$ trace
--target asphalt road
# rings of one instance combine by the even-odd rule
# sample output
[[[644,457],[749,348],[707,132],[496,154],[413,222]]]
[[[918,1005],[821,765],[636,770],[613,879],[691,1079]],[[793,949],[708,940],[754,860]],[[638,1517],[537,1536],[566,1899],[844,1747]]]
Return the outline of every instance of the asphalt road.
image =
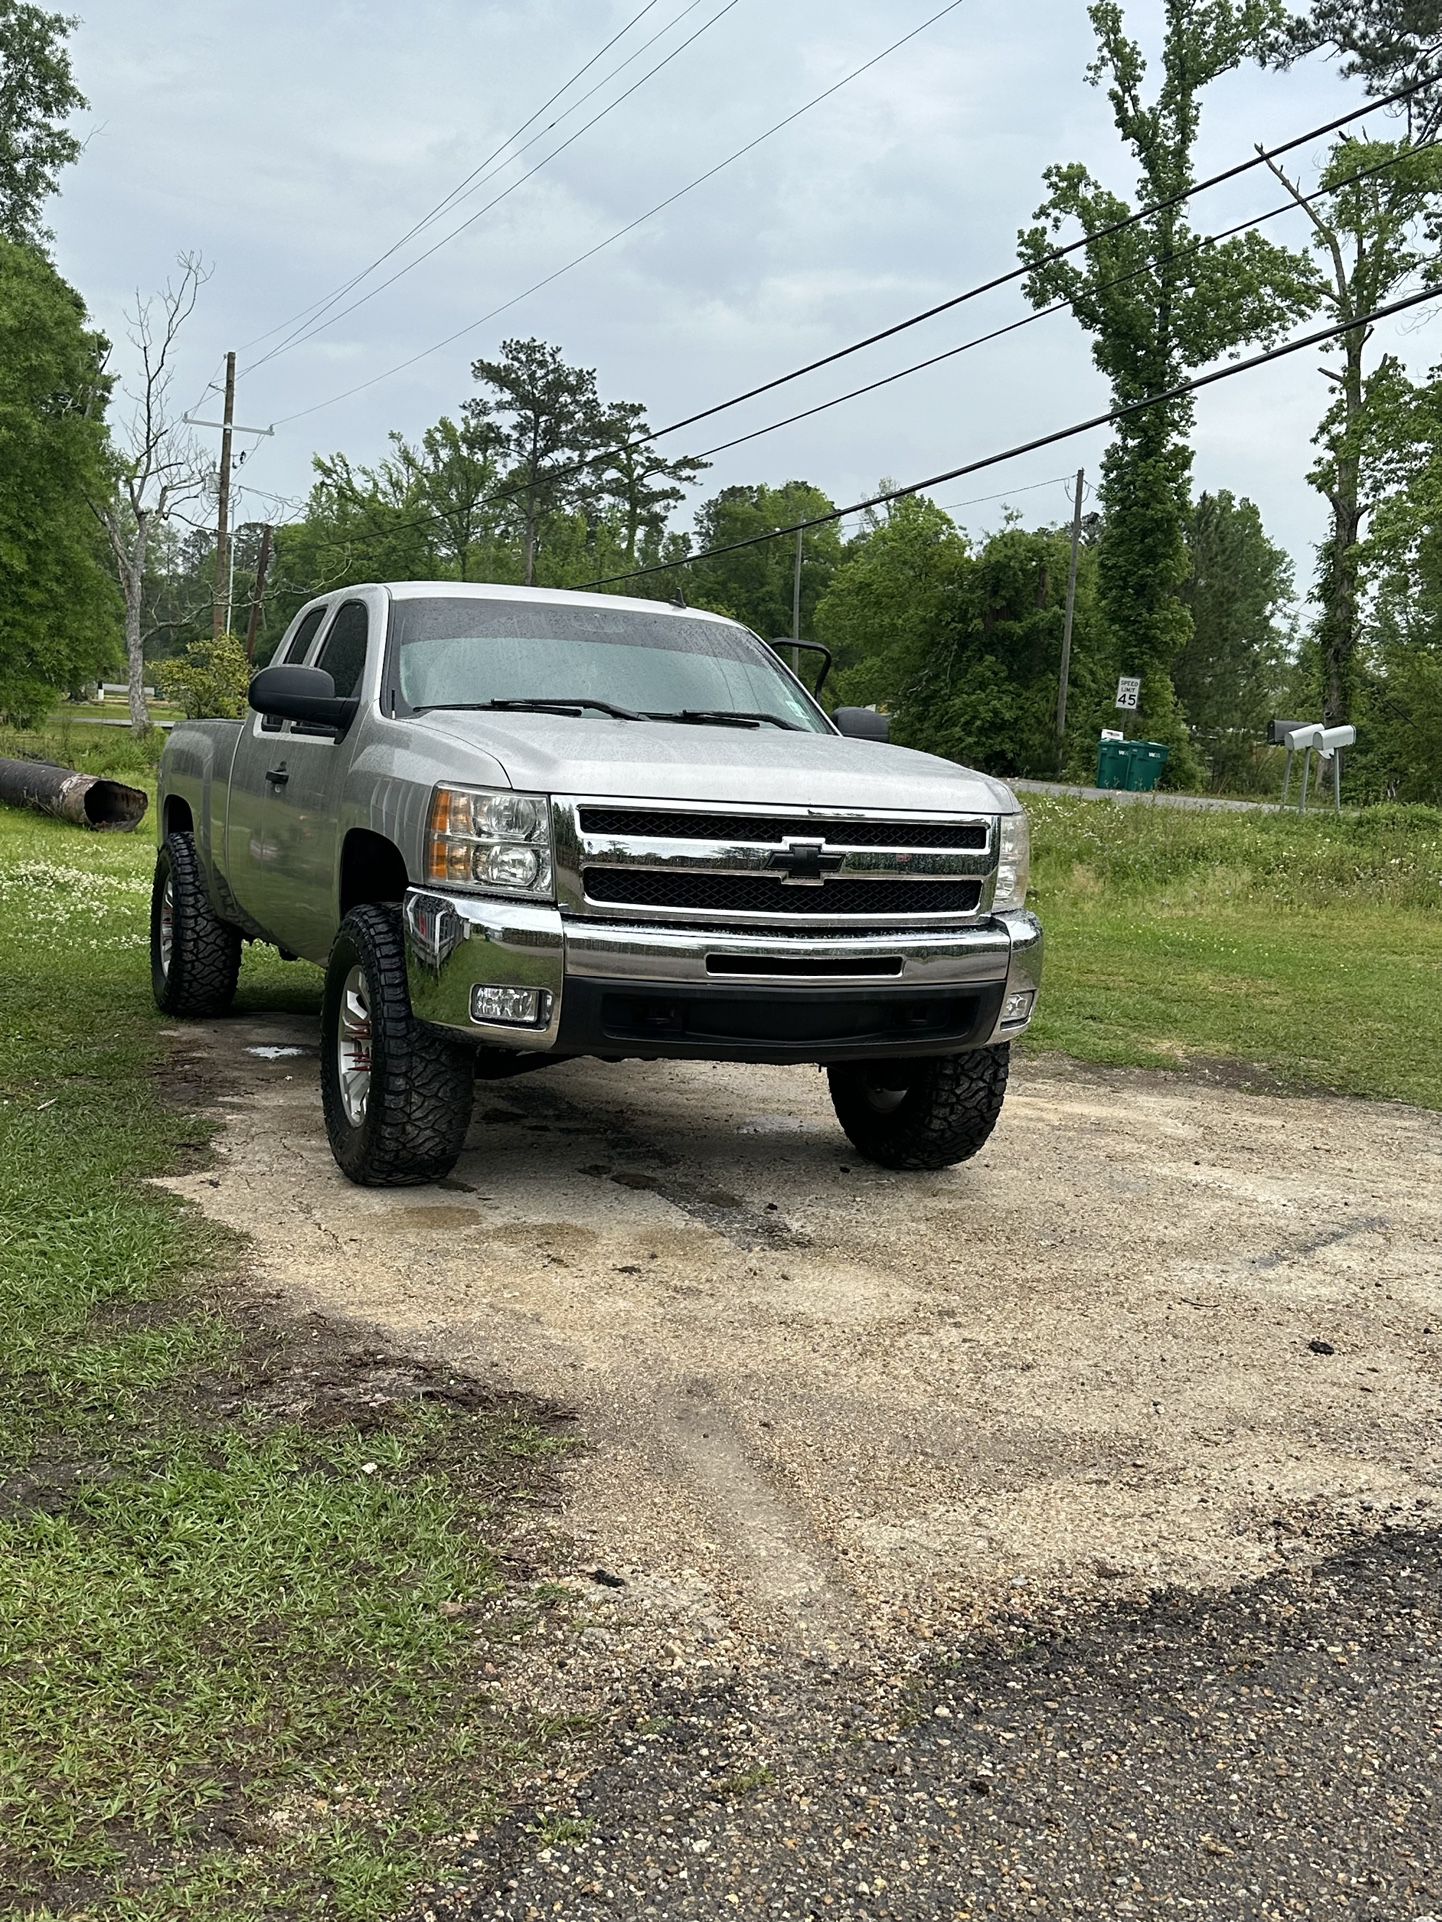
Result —
[[[1004,1626],[999,1645],[931,1662],[913,1683],[887,1694],[814,1664],[769,1666],[707,1688],[659,1684],[626,1695],[589,1776],[576,1790],[541,1798],[494,1836],[416,1914],[469,1922],[490,1918],[828,1918],[1112,1917],[1213,1919],[1335,1917],[1421,1922],[1441,1909],[1442,1552],[1434,1535],[1379,1537],[1321,1564],[1208,1598],[1166,1593],[1141,1608],[1110,1608],[1062,1627]]]
[[[1248,812],[1282,812],[1279,803],[1258,802],[1164,792],[1135,792],[1123,790],[1111,790],[1090,786],[1022,779],[1017,779],[1008,783],[1017,792],[1155,806],[1190,811],[1231,813]],[[1319,794],[1312,805],[1328,809],[1331,804],[1328,794]]]

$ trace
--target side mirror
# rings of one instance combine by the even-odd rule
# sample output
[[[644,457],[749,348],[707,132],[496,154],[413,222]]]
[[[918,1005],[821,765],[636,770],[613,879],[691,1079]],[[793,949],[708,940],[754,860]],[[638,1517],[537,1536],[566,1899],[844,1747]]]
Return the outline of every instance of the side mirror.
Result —
[[[317,667],[284,664],[264,668],[252,678],[248,693],[249,705],[263,716],[344,730],[359,710],[358,699],[336,697],[333,678],[328,672]]]
[[[885,742],[890,741],[890,716],[866,707],[843,707],[836,708],[832,718],[841,734],[854,738]]]

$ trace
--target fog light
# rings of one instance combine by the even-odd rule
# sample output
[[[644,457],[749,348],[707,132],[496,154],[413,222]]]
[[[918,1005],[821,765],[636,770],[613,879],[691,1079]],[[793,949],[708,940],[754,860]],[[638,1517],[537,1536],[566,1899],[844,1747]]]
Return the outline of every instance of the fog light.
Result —
[[[1002,1011],[1001,1026],[1012,1026],[1021,1024],[1030,1018],[1036,996],[1034,990],[1022,990],[1010,994],[1006,999]]]
[[[526,988],[477,985],[471,991],[471,1018],[477,1022],[494,1022],[510,1025],[534,1027],[544,1025],[550,1019],[551,995],[546,991]]]

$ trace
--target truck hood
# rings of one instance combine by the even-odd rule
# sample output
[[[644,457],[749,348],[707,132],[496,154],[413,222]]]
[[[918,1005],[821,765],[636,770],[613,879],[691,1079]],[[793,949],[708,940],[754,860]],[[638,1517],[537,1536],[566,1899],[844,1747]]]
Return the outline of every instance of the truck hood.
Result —
[[[600,796],[652,801],[734,802],[747,804],[992,813],[1016,811],[1019,803],[1003,783],[932,755],[882,743],[805,732],[563,716],[432,712],[418,724],[499,761],[514,789],[577,796]]]

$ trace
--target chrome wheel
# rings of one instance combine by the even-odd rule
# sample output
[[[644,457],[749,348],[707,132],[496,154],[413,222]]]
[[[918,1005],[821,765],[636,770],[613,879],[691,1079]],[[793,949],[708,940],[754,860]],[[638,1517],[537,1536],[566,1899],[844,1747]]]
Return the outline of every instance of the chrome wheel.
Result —
[[[174,891],[173,878],[167,874],[161,897],[158,920],[158,956],[163,976],[169,977],[174,941]]]
[[[359,1129],[366,1117],[372,1066],[372,1029],[367,986],[362,968],[358,964],[349,971],[343,987],[336,1041],[338,1078],[343,1109],[348,1126]]]

